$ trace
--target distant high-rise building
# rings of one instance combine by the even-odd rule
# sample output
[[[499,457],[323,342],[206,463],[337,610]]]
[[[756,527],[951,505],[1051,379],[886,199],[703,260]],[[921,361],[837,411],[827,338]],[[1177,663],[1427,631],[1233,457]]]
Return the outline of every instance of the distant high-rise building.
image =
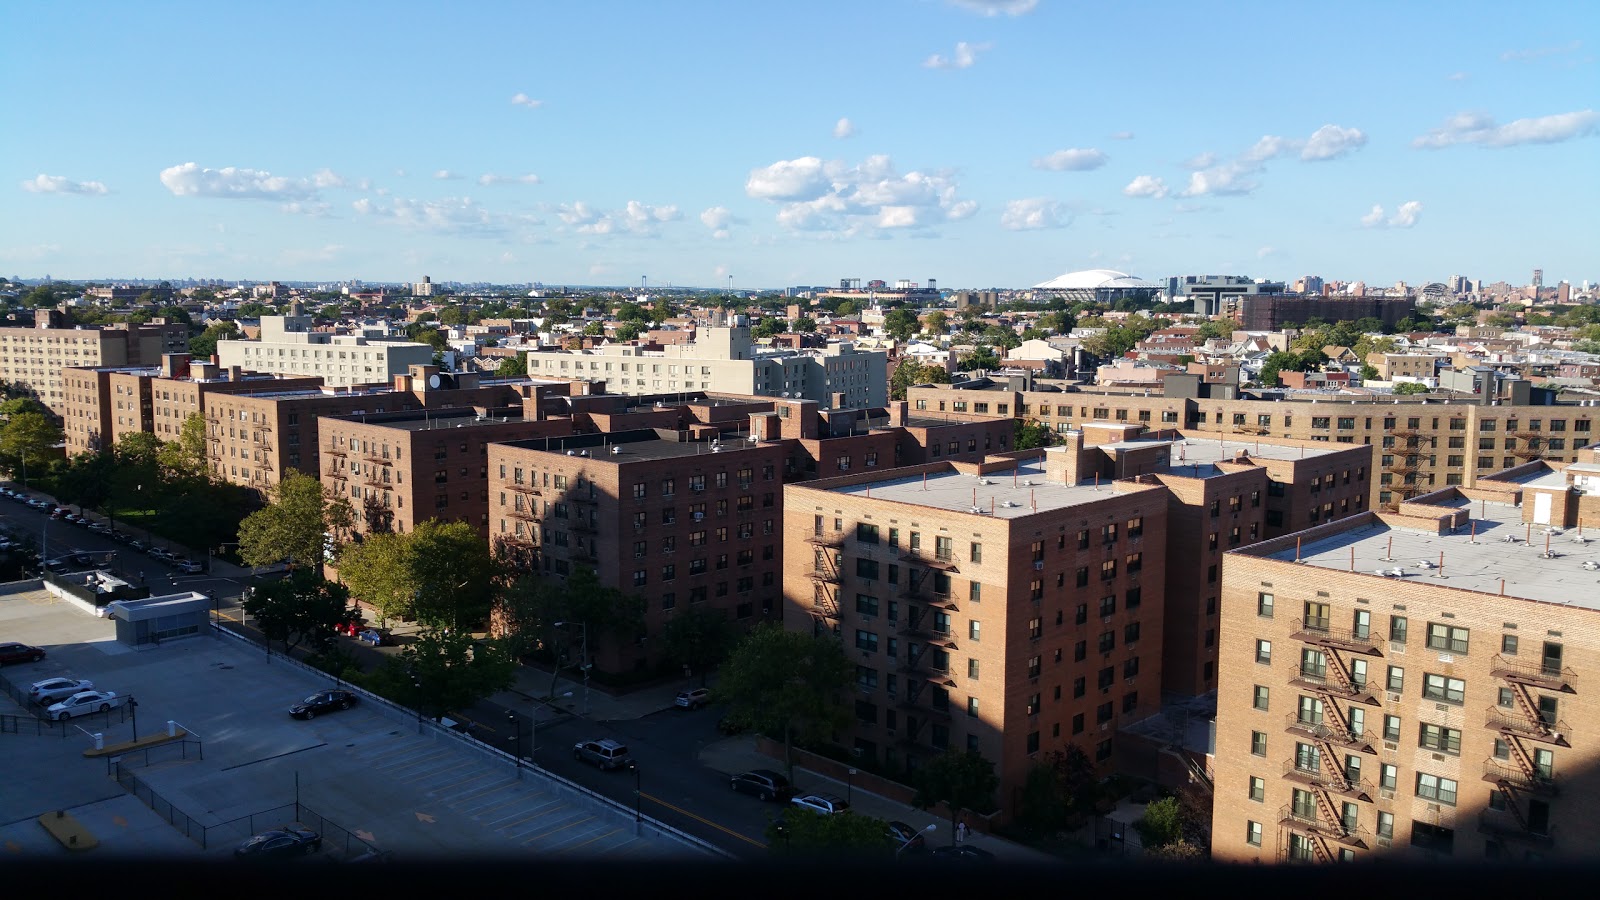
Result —
[[[1568,304],[1571,300],[1571,284],[1564,280],[1557,285],[1557,302],[1561,304]]]
[[[1534,268],[1532,275],[1531,286],[1536,293],[1543,285],[1543,271],[1539,268]]]

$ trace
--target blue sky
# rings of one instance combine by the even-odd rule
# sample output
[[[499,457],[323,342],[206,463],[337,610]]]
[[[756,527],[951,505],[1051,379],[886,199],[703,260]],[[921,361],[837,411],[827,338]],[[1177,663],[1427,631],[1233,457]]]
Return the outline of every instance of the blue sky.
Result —
[[[1419,283],[1458,275],[1523,284],[1541,266],[1547,282],[1600,280],[1600,3],[1090,3],[1059,0],[874,0],[870,2],[300,3],[13,3],[0,4],[0,109],[11,133],[0,149],[0,274],[58,278],[181,277],[545,282],[758,287],[835,283],[842,277],[937,280],[941,287],[1023,287],[1075,269],[1109,267],[1148,277],[1212,273]]]

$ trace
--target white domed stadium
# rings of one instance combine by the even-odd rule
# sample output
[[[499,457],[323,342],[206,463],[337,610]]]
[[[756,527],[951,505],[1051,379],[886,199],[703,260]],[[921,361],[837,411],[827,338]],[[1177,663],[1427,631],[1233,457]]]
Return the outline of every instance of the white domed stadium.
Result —
[[[1107,269],[1092,269],[1066,273],[1034,286],[1034,292],[1060,296],[1073,301],[1114,301],[1127,296],[1161,290],[1162,285],[1132,276],[1126,273]]]

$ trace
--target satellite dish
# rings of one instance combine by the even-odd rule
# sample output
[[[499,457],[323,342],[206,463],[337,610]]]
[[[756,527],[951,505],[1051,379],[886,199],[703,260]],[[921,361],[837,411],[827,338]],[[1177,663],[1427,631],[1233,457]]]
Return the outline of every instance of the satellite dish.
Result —
[[[441,386],[442,380],[439,374],[435,373],[430,376],[428,381],[429,387],[437,389]]]

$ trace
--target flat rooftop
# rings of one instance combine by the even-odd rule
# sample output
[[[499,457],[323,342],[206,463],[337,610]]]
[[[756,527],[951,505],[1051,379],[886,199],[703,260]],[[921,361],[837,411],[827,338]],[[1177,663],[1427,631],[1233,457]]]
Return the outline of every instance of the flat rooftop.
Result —
[[[1600,610],[1600,534],[1580,537],[1579,531],[1524,524],[1521,507],[1495,502],[1458,500],[1440,505],[1466,507],[1473,514],[1469,523],[1448,534],[1390,526],[1377,519],[1301,545],[1298,555],[1302,563],[1320,568],[1342,571],[1353,571],[1373,575],[1382,570],[1387,577],[1491,594],[1506,596]],[[1291,544],[1281,551],[1265,554],[1266,558],[1293,562],[1297,549]],[[1444,567],[1438,568],[1442,552]]]
[[[438,410],[414,410],[395,413],[350,415],[325,417],[337,421],[357,422],[405,431],[419,431],[496,426],[523,422],[521,410],[497,410],[480,417],[473,408],[452,407]]]
[[[746,440],[723,436],[715,440],[676,440],[676,432],[641,429],[623,432],[566,436],[502,442],[507,446],[562,455],[584,455],[617,463],[646,459],[668,459],[693,456],[709,456],[730,453],[756,446]],[[719,449],[713,452],[713,442]]]
[[[969,475],[950,471],[886,479],[834,488],[833,493],[856,495],[911,504],[941,510],[1013,519],[1106,499],[1117,495],[1110,483],[1083,483],[1074,485],[1047,482],[1042,468],[1037,461],[1026,461],[1014,474],[1008,471],[979,475]]]

